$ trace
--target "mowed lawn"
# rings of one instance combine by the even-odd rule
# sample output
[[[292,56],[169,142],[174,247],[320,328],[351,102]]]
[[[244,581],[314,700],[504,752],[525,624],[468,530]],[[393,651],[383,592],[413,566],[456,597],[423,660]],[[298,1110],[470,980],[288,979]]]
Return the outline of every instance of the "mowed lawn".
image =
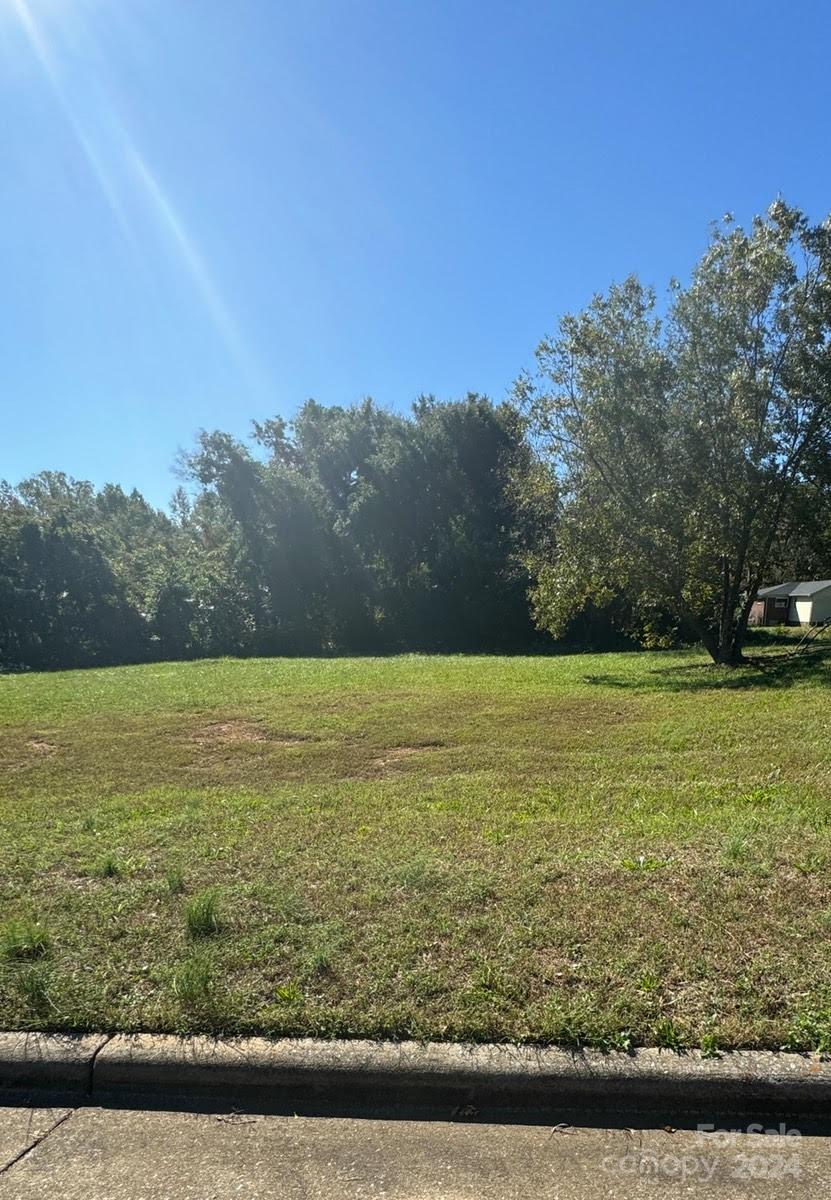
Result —
[[[773,648],[764,666],[734,672],[710,668],[695,651],[527,658],[406,656],[388,659],[218,661],[0,677],[0,1024],[8,1028],[202,1030],[343,1036],[492,1039],[624,1047],[633,1044],[831,1048],[831,659],[820,654],[788,662]]]

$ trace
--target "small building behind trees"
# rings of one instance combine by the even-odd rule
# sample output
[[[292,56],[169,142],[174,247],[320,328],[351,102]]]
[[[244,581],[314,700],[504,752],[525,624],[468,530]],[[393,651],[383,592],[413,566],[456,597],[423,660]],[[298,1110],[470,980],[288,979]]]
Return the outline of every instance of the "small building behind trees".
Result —
[[[812,625],[831,620],[831,580],[788,582],[760,589],[753,604],[749,620],[750,625]]]

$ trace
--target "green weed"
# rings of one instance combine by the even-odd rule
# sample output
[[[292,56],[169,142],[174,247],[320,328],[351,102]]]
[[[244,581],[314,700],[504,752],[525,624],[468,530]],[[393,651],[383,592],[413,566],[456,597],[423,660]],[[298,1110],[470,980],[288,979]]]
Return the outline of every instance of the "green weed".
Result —
[[[812,1009],[799,1012],[788,1029],[787,1037],[783,1048],[794,1051],[807,1052],[817,1052],[823,1055],[831,1054],[831,1009],[825,1008],[820,1010]]]
[[[721,1056],[717,1036],[711,1032],[703,1033],[700,1040],[700,1051],[703,1059],[716,1059]]]
[[[297,1005],[303,1002],[303,992],[299,984],[295,981],[289,981],[284,984],[278,985],[275,990],[275,997],[279,1003],[287,1005]]]
[[[686,1045],[680,1029],[672,1019],[664,1017],[657,1021],[654,1028],[654,1037],[656,1046],[678,1052],[682,1051]]]

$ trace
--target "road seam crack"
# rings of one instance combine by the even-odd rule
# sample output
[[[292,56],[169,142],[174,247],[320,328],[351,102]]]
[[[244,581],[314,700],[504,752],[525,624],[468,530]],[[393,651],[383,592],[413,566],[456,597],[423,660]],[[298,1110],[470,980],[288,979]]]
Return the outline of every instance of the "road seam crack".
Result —
[[[0,1167],[0,1180],[18,1163],[24,1159],[41,1144],[59,1127],[63,1124],[76,1112],[78,1108],[72,1108],[59,1117],[41,1134],[36,1137],[17,1154]]]

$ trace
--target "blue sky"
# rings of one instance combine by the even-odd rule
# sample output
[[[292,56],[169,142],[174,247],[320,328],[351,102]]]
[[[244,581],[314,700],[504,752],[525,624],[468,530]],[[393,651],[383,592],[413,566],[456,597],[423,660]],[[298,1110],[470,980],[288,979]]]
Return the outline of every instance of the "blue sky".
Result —
[[[831,210],[829,153],[831,7],[822,0],[693,3],[445,0],[0,0],[0,252],[0,476],[15,481],[44,467],[139,489],[162,505],[176,485],[170,466],[201,426],[246,433],[251,418],[291,413],[310,395],[324,403],[350,403],[366,395],[403,409],[422,391],[449,398],[477,389],[499,400],[559,316],[631,271],[662,287],[672,273],[683,277],[706,243],[708,222],[729,210],[745,221],[780,192],[818,219]]]

